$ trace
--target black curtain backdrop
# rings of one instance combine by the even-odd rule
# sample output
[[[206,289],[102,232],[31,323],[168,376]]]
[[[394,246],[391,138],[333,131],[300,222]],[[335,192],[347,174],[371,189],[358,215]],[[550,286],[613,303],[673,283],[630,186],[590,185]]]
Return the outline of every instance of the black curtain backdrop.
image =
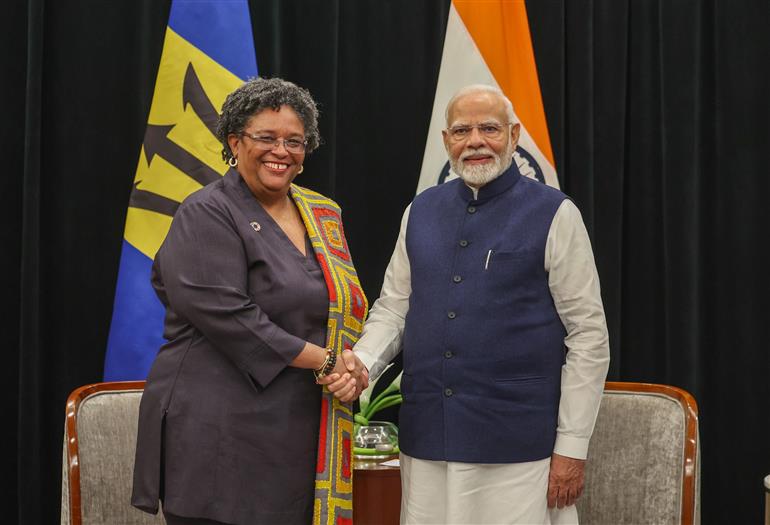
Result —
[[[768,414],[770,358],[764,346],[768,322],[765,241],[770,224],[765,154],[770,148],[770,36],[770,8],[767,1],[687,0],[552,0],[527,3],[548,123],[562,187],[580,206],[594,244],[611,335],[612,355],[610,379],[672,384],[690,391],[699,402],[702,461],[702,507],[704,523],[760,523],[763,510],[762,477],[770,472],[770,451],[762,425]],[[2,459],[2,472],[19,483],[2,491],[6,521],[24,524],[55,523],[58,519],[65,397],[77,386],[101,380],[125,215],[148,114],[170,1],[18,0],[5,4],[0,24],[0,92],[5,109],[0,135],[6,169],[0,183],[2,317],[6,346],[2,380],[5,420],[12,443]],[[326,144],[310,158],[298,182],[334,197],[343,207],[347,235],[367,296],[374,301],[397,234],[401,213],[414,195],[431,111],[449,5],[447,0],[411,1],[253,0],[250,4],[260,74],[281,76],[309,88],[321,105],[321,131]]]

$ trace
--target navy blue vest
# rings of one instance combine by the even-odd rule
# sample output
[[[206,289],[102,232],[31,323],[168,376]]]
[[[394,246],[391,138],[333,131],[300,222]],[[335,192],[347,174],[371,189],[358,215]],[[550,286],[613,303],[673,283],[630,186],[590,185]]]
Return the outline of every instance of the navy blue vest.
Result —
[[[513,167],[479,190],[478,200],[460,179],[427,189],[415,198],[407,221],[406,244],[411,270],[412,290],[404,334],[402,390],[404,397],[399,416],[400,446],[404,453],[420,459],[484,463],[509,463],[538,460],[551,456],[555,440],[560,390],[561,367],[565,359],[564,338],[566,333],[553,304],[544,267],[545,244],[552,220],[565,195],[559,191],[524,177]]]

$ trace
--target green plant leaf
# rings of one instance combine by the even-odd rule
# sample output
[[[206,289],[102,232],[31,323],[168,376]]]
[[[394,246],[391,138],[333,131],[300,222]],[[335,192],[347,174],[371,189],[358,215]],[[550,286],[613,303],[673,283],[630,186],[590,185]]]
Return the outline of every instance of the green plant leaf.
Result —
[[[377,380],[371,381],[367,388],[363,390],[358,400],[359,401],[360,413],[365,413],[366,412],[371,400],[371,396],[377,382],[382,376],[394,363],[390,363],[381,373],[378,377]],[[399,375],[399,385],[400,383],[400,373]]]
[[[371,420],[374,414],[385,408],[399,404],[403,401],[403,396],[400,394],[393,394],[388,396],[382,397],[378,396],[377,400],[369,405],[367,412],[364,416],[367,420]]]
[[[371,397],[375,387],[388,369],[394,365],[390,362],[380,374],[376,380],[371,381],[367,388],[363,390],[358,400],[359,403],[360,413],[366,413],[369,405],[377,399],[394,392],[400,390],[401,373],[381,392],[378,395],[374,400]]]
[[[366,408],[364,408],[362,404],[361,412],[368,417],[371,413],[371,406],[377,403],[381,400],[390,395],[400,392],[400,386],[402,373],[401,371],[388,386],[373,399],[367,398]],[[368,388],[372,388],[371,384]]]

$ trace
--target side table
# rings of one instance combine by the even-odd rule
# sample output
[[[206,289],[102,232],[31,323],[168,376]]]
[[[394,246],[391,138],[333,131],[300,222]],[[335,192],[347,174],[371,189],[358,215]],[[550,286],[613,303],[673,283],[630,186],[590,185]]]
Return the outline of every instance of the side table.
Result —
[[[354,459],[353,521],[355,525],[398,525],[400,516],[401,485],[400,480],[400,467],[382,466],[382,462],[399,457],[395,455],[389,457],[375,460],[369,459]]]

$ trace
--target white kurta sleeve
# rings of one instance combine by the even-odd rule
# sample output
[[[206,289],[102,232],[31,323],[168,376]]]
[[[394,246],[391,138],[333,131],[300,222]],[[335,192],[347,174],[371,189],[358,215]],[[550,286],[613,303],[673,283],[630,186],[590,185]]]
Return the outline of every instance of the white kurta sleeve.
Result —
[[[544,264],[549,276],[549,287],[558,314],[566,330],[565,344],[567,349],[566,361],[562,368],[561,391],[558,418],[557,435],[554,452],[564,456],[580,459],[587,458],[588,446],[598,412],[609,364],[609,341],[598,276],[589,237],[579,211],[572,201],[566,199],[558,209],[548,234]]]
[[[409,298],[411,294],[411,271],[405,243],[406,228],[411,204],[404,212],[395,249],[385,273],[381,294],[372,306],[361,337],[354,347],[354,351],[368,369],[371,379],[375,379],[401,350],[406,315],[409,308]]]

